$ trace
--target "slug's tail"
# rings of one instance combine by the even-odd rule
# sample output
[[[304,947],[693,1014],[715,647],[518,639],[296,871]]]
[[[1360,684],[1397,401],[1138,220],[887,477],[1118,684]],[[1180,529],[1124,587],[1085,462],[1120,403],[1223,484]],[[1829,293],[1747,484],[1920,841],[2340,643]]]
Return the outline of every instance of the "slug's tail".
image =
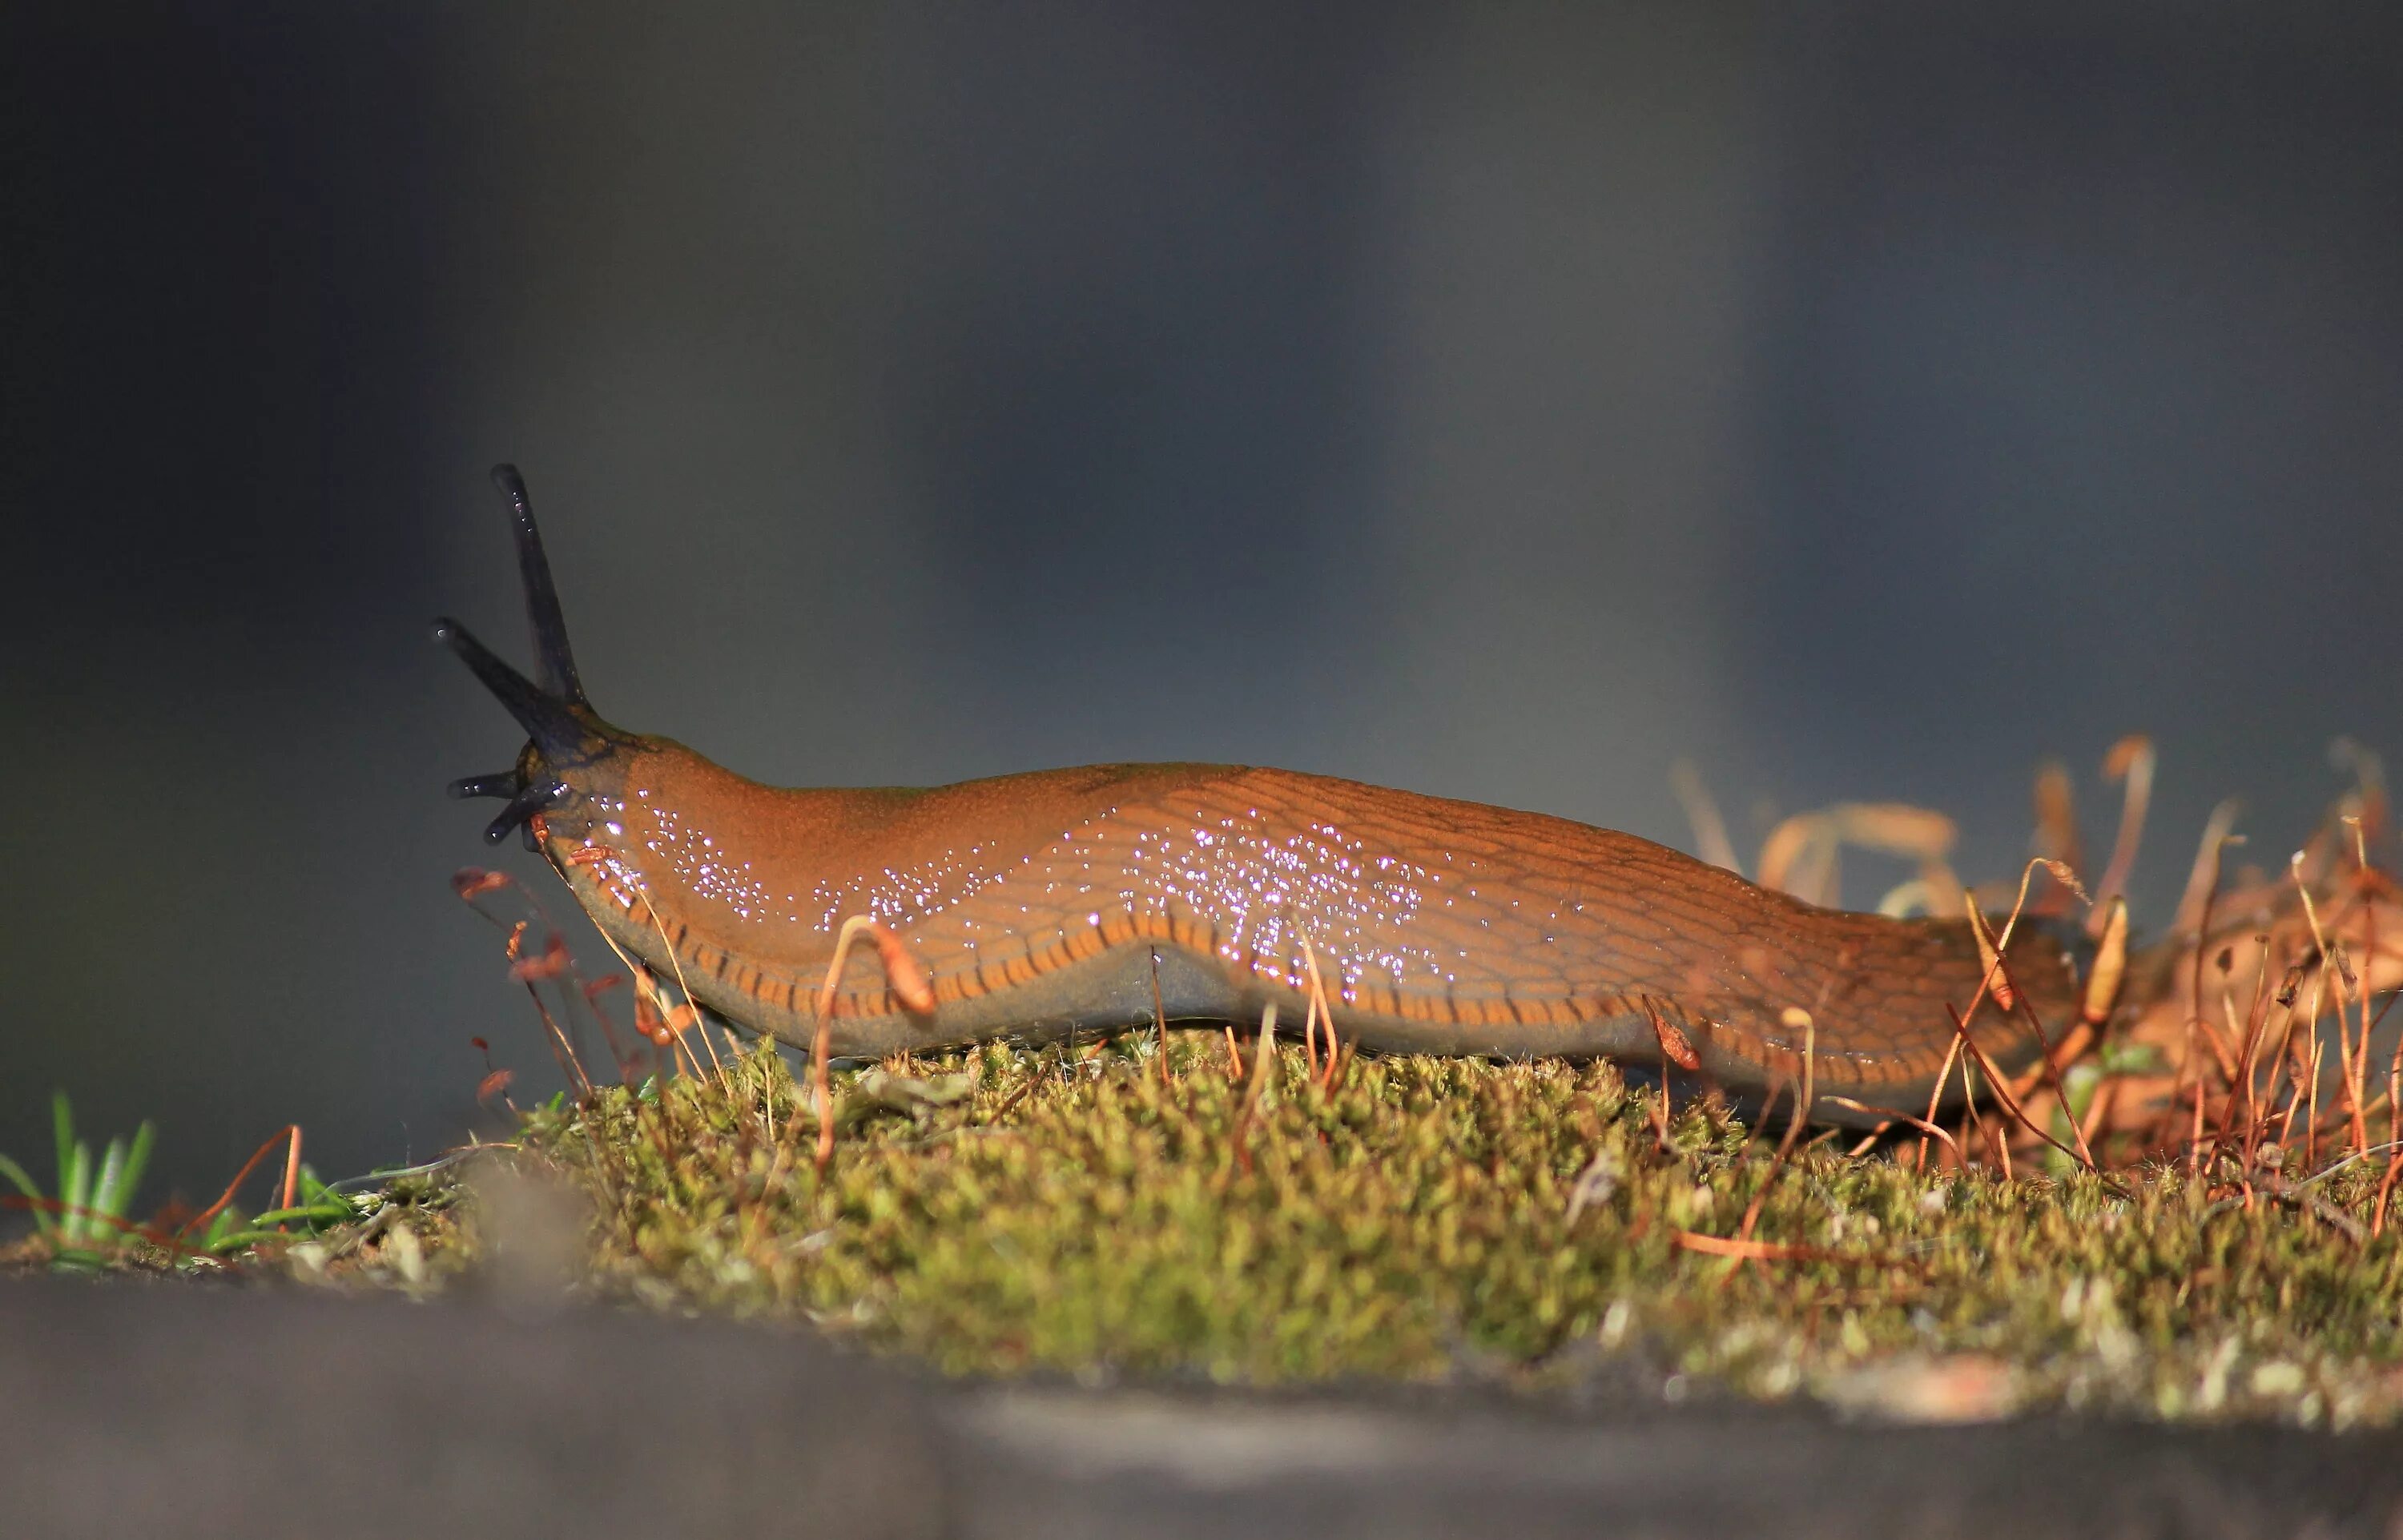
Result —
[[[527,732],[543,766],[585,762],[605,747],[612,735],[590,710],[576,672],[559,600],[522,478],[514,465],[504,464],[493,468],[492,479],[510,504],[520,568],[541,684],[536,685],[490,650],[456,620],[444,616],[434,623],[434,636],[460,658]],[[485,828],[486,841],[495,843],[566,795],[569,787],[551,774],[528,771],[522,756],[518,769],[452,781],[449,789],[453,798],[501,798],[508,804]]]

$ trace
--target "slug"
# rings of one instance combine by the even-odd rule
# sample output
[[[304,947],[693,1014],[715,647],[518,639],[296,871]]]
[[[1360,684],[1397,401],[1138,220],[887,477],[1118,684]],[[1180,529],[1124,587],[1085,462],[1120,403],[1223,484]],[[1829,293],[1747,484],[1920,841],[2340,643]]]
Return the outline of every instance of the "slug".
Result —
[[[530,681],[448,617],[435,631],[530,734],[511,770],[454,782],[453,796],[506,798],[486,839],[523,831],[608,937],[731,1023],[806,1047],[819,1033],[817,1002],[848,920],[872,919],[879,945],[848,950],[825,1015],[826,1047],[844,1057],[942,1048],[1004,1036],[1035,1040],[1168,1021],[1304,1020],[1315,987],[1340,1036],[1372,1050],[1451,1055],[1600,1057],[1691,1073],[1753,1103],[1808,1082],[1817,1119],[1851,1123],[1925,1110],[1957,1040],[1951,1008],[1968,1013],[1989,969],[1968,920],[1895,919],[1817,908],[1638,837],[1554,817],[1274,769],[1203,764],[1127,764],[1035,771],[929,788],[774,788],[751,781],[668,739],[628,732],[602,719],[586,700],[523,480],[505,465],[493,477],[509,502],[540,681]],[[2058,933],[2022,920],[2007,952],[2008,977],[2026,1010],[1974,1012],[1971,1035],[2007,1074],[2043,1051],[2031,1018],[2062,1024],[2077,1007],[2077,976]],[[1965,1077],[1955,1069],[1940,1103],[1957,1103]]]

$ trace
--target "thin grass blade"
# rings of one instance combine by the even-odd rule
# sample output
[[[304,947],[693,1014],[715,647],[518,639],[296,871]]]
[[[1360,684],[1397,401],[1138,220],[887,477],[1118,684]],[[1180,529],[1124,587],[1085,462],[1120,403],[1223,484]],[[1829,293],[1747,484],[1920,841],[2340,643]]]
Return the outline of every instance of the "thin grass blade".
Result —
[[[155,1124],[145,1118],[134,1135],[122,1175],[116,1214],[120,1219],[127,1217],[152,1153],[156,1132]]]
[[[20,1165],[7,1156],[0,1156],[0,1176],[7,1179],[27,1200],[41,1233],[46,1236],[54,1236],[58,1227],[50,1213],[50,1202]]]
[[[90,1147],[85,1142],[77,1141],[74,1145],[65,1166],[62,1187],[61,1242],[65,1247],[80,1247],[87,1230],[86,1214],[90,1200],[92,1172]]]
[[[201,1244],[203,1249],[215,1254],[226,1238],[246,1228],[246,1221],[238,1209],[228,1205],[215,1215],[204,1234]]]
[[[250,1217],[249,1226],[254,1230],[298,1222],[305,1222],[314,1228],[345,1222],[357,1216],[355,1211],[345,1201],[337,1197],[323,1201],[271,1210]]]
[[[55,1157],[54,1176],[63,1196],[75,1145],[73,1117],[69,1097],[63,1089],[56,1089],[52,1099]]]
[[[121,1138],[111,1138],[105,1148],[94,1185],[86,1228],[89,1236],[96,1242],[114,1239],[118,1229],[114,1222],[119,1217],[122,1182],[127,1155],[126,1142]]]

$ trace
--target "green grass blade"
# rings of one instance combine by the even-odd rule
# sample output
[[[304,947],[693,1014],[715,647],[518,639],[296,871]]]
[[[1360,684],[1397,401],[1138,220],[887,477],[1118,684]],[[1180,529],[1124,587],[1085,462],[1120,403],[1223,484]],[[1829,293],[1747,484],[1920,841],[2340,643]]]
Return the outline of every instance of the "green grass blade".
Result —
[[[220,1211],[212,1221],[202,1239],[202,1248],[214,1253],[226,1236],[246,1228],[246,1221],[236,1207],[230,1205]]]
[[[266,1242],[289,1241],[294,1238],[282,1230],[254,1229],[237,1230],[211,1241],[206,1248],[212,1256],[223,1256],[249,1249]]]
[[[118,1230],[112,1221],[118,1217],[119,1191],[128,1151],[123,1138],[112,1138],[105,1148],[93,1186],[86,1229],[87,1236],[95,1242],[109,1242],[116,1239]]]
[[[75,1145],[73,1119],[69,1098],[63,1089],[53,1092],[54,1142],[56,1156],[54,1177],[63,1194]]]
[[[336,1199],[326,1202],[272,1210],[253,1216],[251,1226],[257,1228],[305,1220],[313,1228],[347,1222],[357,1217],[356,1212],[347,1203]]]
[[[151,1155],[155,1140],[155,1125],[146,1118],[137,1130],[123,1171],[117,1212],[121,1219],[128,1214]]]
[[[28,1200],[41,1233],[47,1236],[55,1235],[57,1226],[49,1211],[49,1201],[21,1166],[6,1156],[0,1156],[0,1177],[6,1177]]]
[[[76,1247],[81,1244],[87,1229],[86,1212],[90,1195],[91,1164],[89,1145],[77,1140],[74,1145],[64,1165],[62,1188],[61,1242],[63,1246]]]

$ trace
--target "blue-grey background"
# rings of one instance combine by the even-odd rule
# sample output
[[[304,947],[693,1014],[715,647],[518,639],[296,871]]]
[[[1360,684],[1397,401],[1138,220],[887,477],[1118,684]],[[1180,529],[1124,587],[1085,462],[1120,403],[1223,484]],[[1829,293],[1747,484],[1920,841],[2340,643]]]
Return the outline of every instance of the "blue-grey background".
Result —
[[[514,458],[535,489],[589,687],[603,711],[773,782],[928,783],[1060,763],[1183,756],[1274,763],[1562,813],[1689,843],[1666,770],[1696,760],[1750,847],[1764,813],[1849,797],[1918,800],[1960,816],[1969,876],[2016,869],[2035,761],[2067,756],[2104,835],[2094,763],[2123,730],[2155,733],[2165,770],[2140,887],[2158,920],[2213,800],[2244,796],[2256,853],[2275,861],[2340,784],[2325,750],[2340,731],[2400,753],[2394,594],[2403,558],[2403,59],[2388,7],[1816,6],[1461,4],[1429,5],[12,7],[1,27],[0,480],[8,529],[0,756],[0,1145],[47,1168],[46,1096],[62,1084],[101,1128],[160,1118],[161,1180],[204,1199],[270,1129],[298,1119],[328,1174],[438,1150],[469,1126],[480,1034],[536,1085],[548,1075],[533,1021],[448,876],[486,854],[444,781],[507,764],[519,735],[425,631],[447,609],[520,652],[512,562],[485,467]]]

